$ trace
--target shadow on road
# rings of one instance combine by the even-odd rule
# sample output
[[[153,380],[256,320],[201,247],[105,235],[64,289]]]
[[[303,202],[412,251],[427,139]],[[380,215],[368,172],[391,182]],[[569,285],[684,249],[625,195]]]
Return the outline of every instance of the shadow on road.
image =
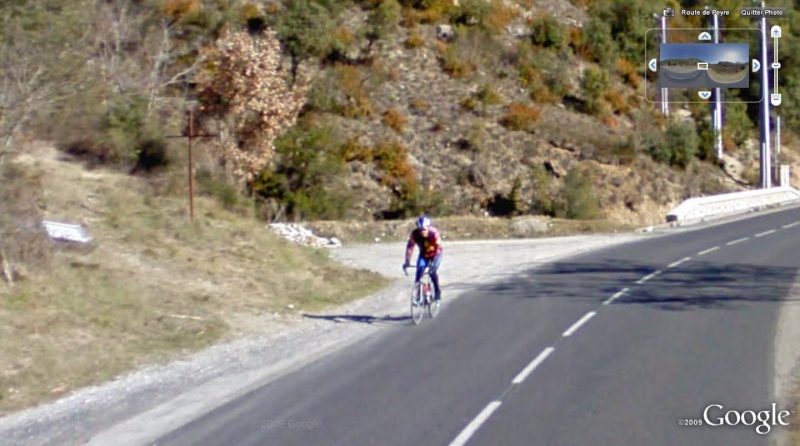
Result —
[[[797,277],[798,270],[795,266],[761,265],[734,263],[715,263],[691,261],[669,269],[659,265],[609,258],[599,262],[557,262],[518,276],[514,279],[485,285],[478,289],[485,297],[530,298],[549,298],[587,300],[595,301],[599,304],[624,287],[630,289],[623,297],[616,300],[614,304],[634,304],[647,305],[671,311],[710,308],[735,309],[745,302],[756,302],[800,301],[800,297],[789,296],[789,292]],[[663,271],[642,284],[636,282],[657,270]]]
[[[395,316],[387,315],[382,317],[378,317],[370,315],[325,315],[303,314],[303,318],[322,320],[338,323],[349,322],[354,322],[368,324],[395,324],[409,322],[411,317],[407,315],[401,316]]]

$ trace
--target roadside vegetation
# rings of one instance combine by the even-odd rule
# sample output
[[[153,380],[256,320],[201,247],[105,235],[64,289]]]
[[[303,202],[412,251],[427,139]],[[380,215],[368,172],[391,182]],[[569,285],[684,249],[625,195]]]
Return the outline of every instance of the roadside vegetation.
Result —
[[[0,415],[62,395],[80,387],[108,380],[132,368],[184,354],[237,335],[268,332],[303,312],[313,312],[374,293],[389,281],[371,272],[348,269],[331,260],[326,250],[297,247],[281,240],[254,217],[252,208],[224,198],[227,194],[206,182],[199,188],[194,222],[189,220],[184,169],[168,169],[159,180],[139,178],[106,170],[87,171],[78,163],[60,160],[54,148],[39,144],[18,164],[10,166],[17,175],[2,182],[2,191],[23,190],[36,194],[48,209],[29,220],[31,228],[15,235],[19,263],[13,268],[14,286],[0,285]],[[93,239],[88,246],[47,242],[35,228],[42,215],[85,223]]]

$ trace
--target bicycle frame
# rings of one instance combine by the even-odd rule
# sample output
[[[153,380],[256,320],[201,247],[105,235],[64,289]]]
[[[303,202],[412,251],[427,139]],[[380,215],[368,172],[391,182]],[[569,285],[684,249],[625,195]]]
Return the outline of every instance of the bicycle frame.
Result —
[[[430,266],[426,266],[420,278],[419,282],[414,284],[411,295],[411,312],[412,320],[415,325],[419,324],[423,318],[425,309],[427,309],[428,313],[431,318],[435,318],[438,313],[441,303],[433,298],[432,281],[430,275]],[[408,273],[404,267],[404,271],[407,277]]]

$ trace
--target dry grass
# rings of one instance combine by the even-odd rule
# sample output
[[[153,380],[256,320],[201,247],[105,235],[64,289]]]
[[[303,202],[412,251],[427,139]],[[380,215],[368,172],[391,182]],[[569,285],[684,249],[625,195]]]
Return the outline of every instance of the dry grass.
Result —
[[[0,286],[0,415],[52,399],[70,390],[109,379],[138,365],[165,359],[209,345],[223,338],[266,329],[263,317],[291,317],[301,311],[314,311],[370,294],[386,285],[385,279],[369,272],[346,269],[331,261],[327,251],[290,246],[265,229],[264,224],[226,209],[210,197],[197,197],[195,223],[189,223],[179,170],[159,187],[165,194],[152,196],[153,186],[138,178],[98,171],[86,172],[79,165],[57,161],[51,149],[39,147],[37,155],[26,157],[29,165],[36,159],[45,159],[36,168],[44,171],[43,182],[48,218],[84,223],[94,238],[93,249],[58,251],[49,262],[49,271],[34,268],[27,279],[12,288]]]
[[[412,28],[409,32],[407,38],[405,42],[405,47],[408,49],[415,49],[423,47],[425,43],[425,40],[415,28]]]
[[[407,123],[407,118],[398,110],[394,108],[390,108],[385,112],[383,116],[383,120],[384,124],[391,128],[398,133],[403,133],[404,130]]]
[[[507,113],[500,123],[505,127],[511,130],[518,130],[527,131],[531,130],[533,126],[541,117],[541,110],[537,108],[521,103],[513,103],[508,106]]]

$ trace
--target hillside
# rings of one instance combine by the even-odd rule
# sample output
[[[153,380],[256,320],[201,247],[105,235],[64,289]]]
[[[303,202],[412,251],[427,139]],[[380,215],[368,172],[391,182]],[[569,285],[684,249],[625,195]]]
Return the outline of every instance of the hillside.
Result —
[[[724,135],[725,153],[722,160],[714,160],[707,108],[698,104],[672,105],[672,120],[659,116],[654,107],[641,99],[645,75],[620,53],[613,61],[591,56],[596,49],[586,39],[588,9],[561,2],[559,14],[549,15],[554,2],[496,2],[466,20],[459,12],[439,13],[439,18],[426,18],[435,8],[403,8],[401,24],[365,53],[366,44],[350,43],[346,50],[338,50],[335,61],[316,66],[316,84],[309,97],[304,132],[317,126],[333,129],[342,138],[347,168],[330,188],[347,187],[349,197],[333,213],[294,208],[294,219],[399,218],[424,210],[439,215],[543,215],[579,218],[605,218],[628,224],[661,223],[668,210],[687,198],[756,186],[758,163],[754,124],[739,103],[728,110],[730,128]],[[368,8],[354,6],[343,13],[338,33],[358,37],[360,26],[376,14]],[[400,153],[407,163],[393,163],[397,172],[387,171],[376,154],[388,150]],[[785,133],[780,162],[794,163],[796,143],[794,136]],[[570,200],[583,202],[584,209],[570,209]],[[474,2],[461,2],[461,8],[476,7]],[[581,182],[568,181],[570,170]],[[357,155],[373,150],[369,157]]]
[[[377,220],[405,218],[425,211],[435,215],[547,216],[586,219],[608,219],[627,224],[660,223],[667,211],[685,198],[757,186],[757,108],[740,103],[727,107],[723,160],[715,160],[708,108],[700,103],[674,104],[668,118],[644,99],[643,90],[654,86],[642,62],[641,41],[632,37],[651,25],[636,18],[650,11],[645,2],[599,1],[370,0],[336,2],[313,0],[211,2],[196,0],[111,4],[39,5],[24,10],[25,0],[5,14],[9,34],[20,25],[19,47],[9,46],[8,56],[34,42],[44,50],[28,57],[48,73],[47,81],[16,93],[19,122],[4,120],[8,139],[27,131],[32,138],[54,140],[61,149],[92,162],[142,174],[172,162],[170,154],[183,150],[187,128],[185,109],[199,109],[197,131],[209,136],[195,140],[195,175],[233,183],[232,163],[219,158],[223,145],[241,153],[260,144],[267,168],[252,172],[245,185],[237,184],[258,209],[258,217],[268,220]],[[208,82],[222,82],[222,73],[210,68],[227,35],[246,29],[255,43],[266,30],[275,30],[283,58],[277,74],[299,84],[310,82],[295,124],[260,133],[283,136],[274,141],[226,127],[249,117],[230,115],[225,92],[208,97]],[[797,137],[785,130],[780,162],[794,163]],[[782,59],[782,79],[792,80],[796,66],[790,53]],[[793,104],[785,104],[784,124],[791,128],[799,119]],[[60,42],[69,43],[60,53],[69,64],[57,64],[44,56],[57,50]],[[675,18],[674,27],[700,26],[699,18]],[[732,98],[752,99],[755,90],[731,93]]]

